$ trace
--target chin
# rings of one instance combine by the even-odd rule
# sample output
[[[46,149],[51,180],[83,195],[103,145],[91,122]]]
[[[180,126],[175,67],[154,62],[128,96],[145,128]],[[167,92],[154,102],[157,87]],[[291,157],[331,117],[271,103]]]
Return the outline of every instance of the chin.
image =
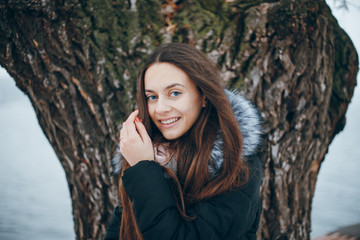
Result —
[[[170,140],[174,140],[178,138],[177,136],[169,136],[163,135],[165,139]]]
[[[166,134],[163,133],[163,137],[168,140],[173,140],[177,139],[182,136],[182,135],[174,133],[170,133]]]

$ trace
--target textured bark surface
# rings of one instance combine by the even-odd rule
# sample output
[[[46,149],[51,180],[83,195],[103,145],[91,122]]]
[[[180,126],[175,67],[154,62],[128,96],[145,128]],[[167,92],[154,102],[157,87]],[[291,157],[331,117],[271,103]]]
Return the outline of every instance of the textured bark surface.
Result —
[[[243,93],[257,105],[264,119],[265,136],[261,155],[264,176],[261,190],[263,211],[258,239],[309,239],[311,228],[311,203],[319,168],[333,138],[345,125],[345,113],[352,96],[358,69],[358,57],[352,42],[338,25],[324,1],[320,0],[242,1],[146,1],[142,0],[134,1],[90,0],[86,1],[10,0],[0,3],[0,63],[16,81],[18,87],[29,96],[42,129],[53,147],[65,171],[72,200],[75,231],[78,239],[102,239],[112,209],[117,203],[116,182],[109,176],[112,150],[117,138],[119,125],[134,107],[137,75],[144,59],[160,42],[181,41],[195,45],[220,65],[226,85]]]

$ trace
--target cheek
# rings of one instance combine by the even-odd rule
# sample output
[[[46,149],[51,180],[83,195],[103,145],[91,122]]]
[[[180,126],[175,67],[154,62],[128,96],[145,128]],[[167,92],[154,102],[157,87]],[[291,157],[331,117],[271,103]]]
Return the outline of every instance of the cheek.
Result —
[[[193,102],[189,102],[185,105],[184,103],[183,108],[183,112],[187,112],[186,113],[189,118],[189,122],[190,121],[194,122],[199,116],[202,108],[198,101],[191,101]]]
[[[148,106],[148,112],[151,119],[155,122],[154,120],[155,116],[155,110],[153,106],[149,105]]]

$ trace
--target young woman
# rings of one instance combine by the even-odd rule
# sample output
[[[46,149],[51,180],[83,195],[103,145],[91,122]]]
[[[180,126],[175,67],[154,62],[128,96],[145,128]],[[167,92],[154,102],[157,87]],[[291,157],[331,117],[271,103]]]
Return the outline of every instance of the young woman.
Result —
[[[256,153],[261,133],[259,124],[260,120],[256,110],[248,101],[234,93],[222,88],[218,68],[202,53],[190,45],[178,43],[171,43],[160,46],[149,58],[141,72],[137,99],[139,109],[134,111],[123,124],[120,133],[120,141],[113,161],[115,174],[119,175],[119,189],[121,194],[122,208],[117,207],[112,214],[105,239],[255,239],[260,217],[259,191],[261,180],[261,166]]]

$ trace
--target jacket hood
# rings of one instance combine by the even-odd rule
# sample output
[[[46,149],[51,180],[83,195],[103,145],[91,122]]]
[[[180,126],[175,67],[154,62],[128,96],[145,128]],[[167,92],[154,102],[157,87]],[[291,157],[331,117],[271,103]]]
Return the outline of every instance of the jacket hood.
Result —
[[[261,118],[257,110],[251,102],[246,99],[242,96],[233,91],[225,90],[225,93],[232,107],[235,116],[238,121],[242,135],[243,139],[243,160],[246,160],[246,156],[249,156],[256,153],[261,141],[262,130],[261,129]],[[211,162],[209,167],[209,171],[212,176],[217,175],[221,168],[223,161],[223,142],[221,134],[218,134],[213,147],[211,155]],[[113,168],[112,175],[116,175],[120,173],[124,159],[120,151],[120,140],[116,147],[114,156],[112,160],[112,166]]]
[[[258,111],[251,102],[246,99],[242,96],[233,91],[225,90],[225,93],[229,101],[239,125],[243,140],[243,154],[242,159],[246,161],[246,156],[249,156],[255,154],[261,142],[262,129],[260,125],[262,121],[260,115]],[[223,161],[223,140],[221,134],[218,134],[213,146],[211,157],[211,163],[209,167],[210,174],[213,176],[217,174],[221,169]]]

